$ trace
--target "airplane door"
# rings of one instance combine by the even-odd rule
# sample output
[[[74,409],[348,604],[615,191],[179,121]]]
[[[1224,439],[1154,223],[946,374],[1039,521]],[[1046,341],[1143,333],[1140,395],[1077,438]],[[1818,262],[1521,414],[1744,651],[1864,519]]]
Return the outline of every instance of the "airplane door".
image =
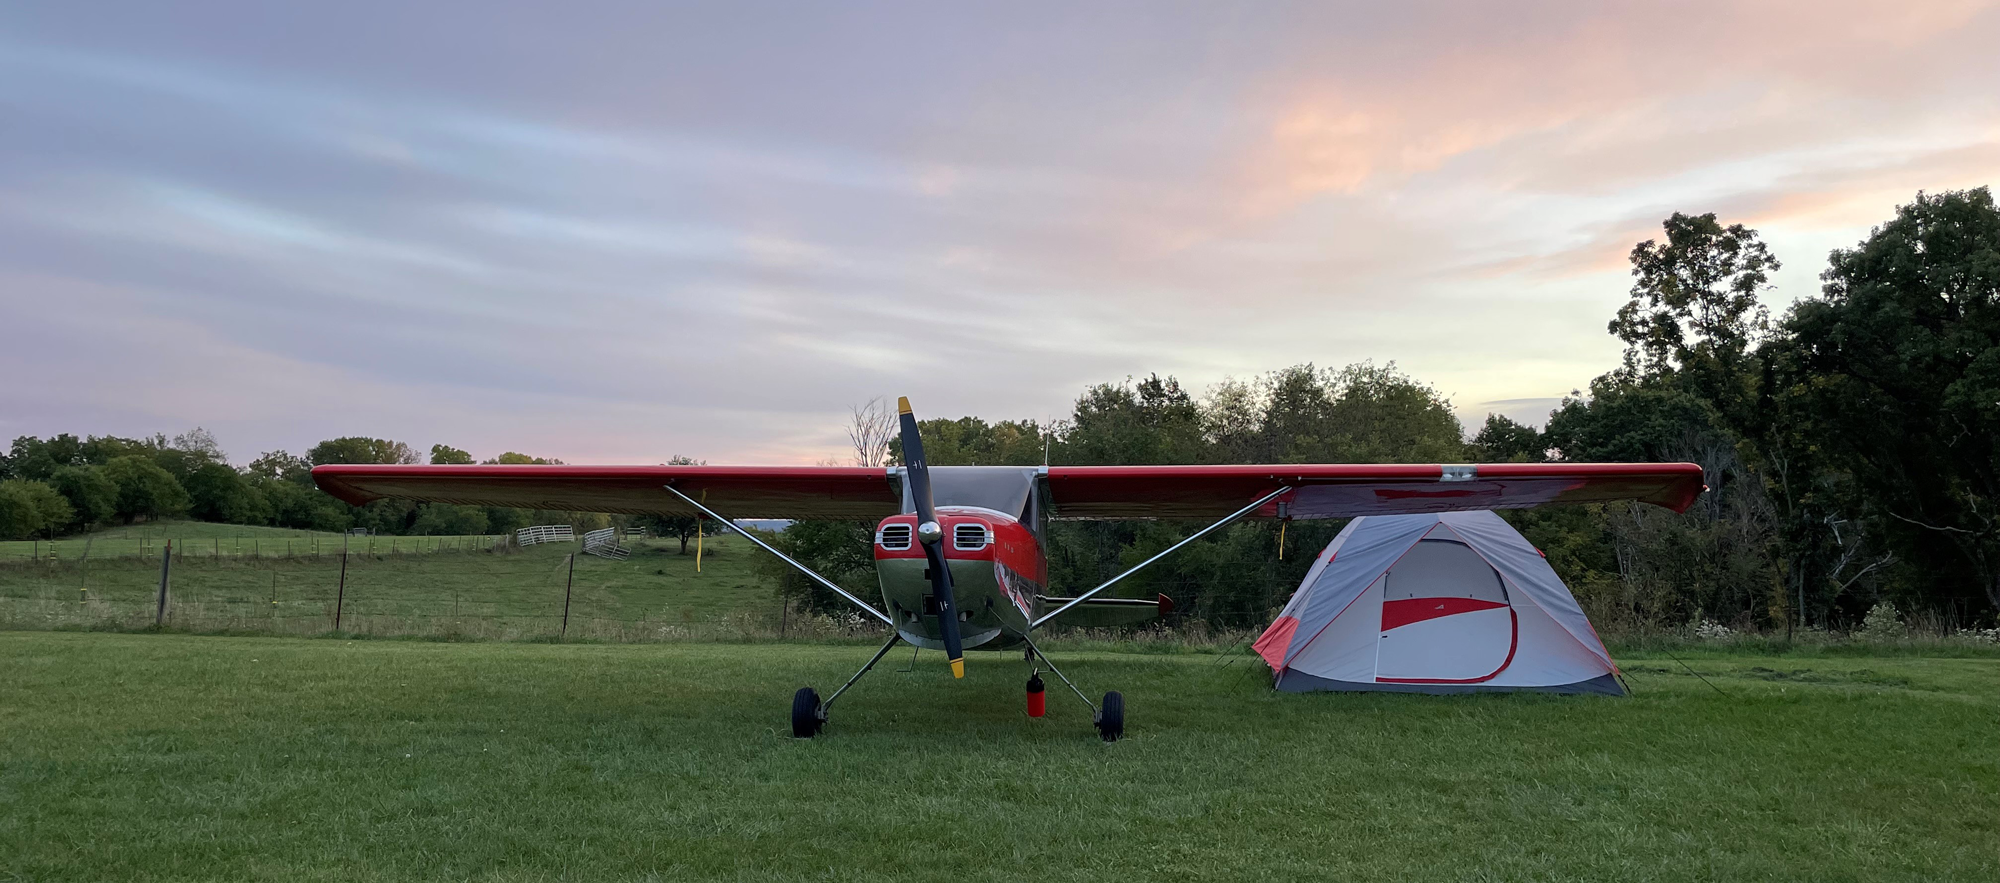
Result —
[[[1496,677],[1511,661],[1517,640],[1517,623],[1502,579],[1479,556],[1463,544],[1452,540],[1424,539],[1384,577],[1381,622],[1377,648],[1376,681],[1394,683],[1476,683]]]

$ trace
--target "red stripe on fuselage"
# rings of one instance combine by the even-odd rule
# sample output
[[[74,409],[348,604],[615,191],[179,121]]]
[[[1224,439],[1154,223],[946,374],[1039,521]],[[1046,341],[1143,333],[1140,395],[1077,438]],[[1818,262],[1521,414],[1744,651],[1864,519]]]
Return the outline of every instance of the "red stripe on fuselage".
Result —
[[[967,510],[956,507],[938,507],[938,519],[944,532],[943,553],[948,560],[988,560],[1001,564],[1039,585],[1046,585],[1047,563],[1038,541],[1029,529],[1014,519],[980,510]],[[957,549],[954,539],[956,525],[975,522],[988,527],[990,542],[982,549]],[[909,548],[893,550],[878,545],[873,548],[875,559],[924,558],[926,553],[913,536]],[[914,534],[916,519],[915,515],[904,514],[883,519],[876,530],[895,524],[909,525]]]
[[[1506,607],[1505,603],[1476,599],[1452,597],[1434,597],[1385,601],[1382,606],[1381,631],[1385,632],[1406,625],[1452,615]]]

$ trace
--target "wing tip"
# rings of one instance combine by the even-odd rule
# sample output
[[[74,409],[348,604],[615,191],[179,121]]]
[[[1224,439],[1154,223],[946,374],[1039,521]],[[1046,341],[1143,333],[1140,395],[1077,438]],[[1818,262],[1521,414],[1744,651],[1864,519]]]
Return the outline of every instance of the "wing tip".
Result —
[[[323,492],[349,505],[358,506],[383,498],[383,495],[371,493],[355,487],[340,479],[339,475],[343,470],[338,469],[334,463],[312,467],[310,474],[315,486]]]

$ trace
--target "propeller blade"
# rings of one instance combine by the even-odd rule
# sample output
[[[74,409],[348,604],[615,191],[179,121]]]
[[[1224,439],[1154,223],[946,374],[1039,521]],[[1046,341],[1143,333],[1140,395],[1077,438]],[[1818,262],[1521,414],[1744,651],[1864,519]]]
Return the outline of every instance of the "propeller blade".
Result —
[[[907,397],[899,397],[899,406],[902,448],[906,476],[919,521],[916,534],[926,553],[934,596],[938,605],[938,624],[954,679],[962,678],[964,666],[958,612],[953,593],[950,573],[942,545],[943,531],[936,515],[928,472],[917,422]]]

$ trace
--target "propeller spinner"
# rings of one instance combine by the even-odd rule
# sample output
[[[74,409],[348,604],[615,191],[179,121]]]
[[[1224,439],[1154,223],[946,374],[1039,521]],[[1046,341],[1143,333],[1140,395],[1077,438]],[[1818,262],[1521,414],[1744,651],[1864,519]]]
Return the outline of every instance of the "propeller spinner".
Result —
[[[906,476],[918,519],[916,537],[925,550],[933,595],[937,603],[939,628],[954,679],[963,677],[964,665],[958,611],[955,603],[950,573],[942,545],[943,531],[937,519],[928,472],[917,422],[907,397],[899,397],[899,408],[902,448]]]

